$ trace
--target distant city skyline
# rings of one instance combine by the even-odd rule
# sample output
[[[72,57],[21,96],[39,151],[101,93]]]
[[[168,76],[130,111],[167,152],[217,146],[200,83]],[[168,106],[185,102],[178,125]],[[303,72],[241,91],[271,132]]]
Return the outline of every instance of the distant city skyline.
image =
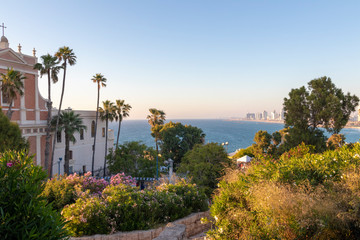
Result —
[[[24,54],[31,55],[35,46],[37,58],[48,53],[53,54],[64,45],[73,49],[78,59],[77,64],[68,68],[66,87],[63,106],[79,110],[96,110],[96,86],[90,79],[97,73],[101,73],[108,79],[106,88],[101,89],[100,101],[122,99],[133,106],[128,119],[146,119],[149,107],[163,110],[169,119],[214,118],[244,117],[248,112],[260,112],[264,109],[281,109],[283,101],[292,88],[298,88],[307,84],[310,80],[323,76],[331,77],[336,86],[360,97],[360,31],[359,18],[360,2],[356,1],[277,1],[240,1],[230,0],[220,1],[206,0],[160,1],[74,1],[66,0],[59,2],[43,0],[28,1],[22,0],[5,1],[1,5],[0,23],[6,24],[5,35],[9,39],[10,47],[16,51],[20,42]],[[61,81],[52,86],[54,106],[58,106],[61,88]],[[46,98],[47,90],[46,77],[39,79],[40,92]]]

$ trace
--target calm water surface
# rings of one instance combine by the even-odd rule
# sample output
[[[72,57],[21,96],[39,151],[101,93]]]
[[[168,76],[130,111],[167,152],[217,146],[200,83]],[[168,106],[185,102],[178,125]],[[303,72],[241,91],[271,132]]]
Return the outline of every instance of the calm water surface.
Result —
[[[284,125],[280,123],[269,123],[246,121],[211,120],[206,119],[196,120],[195,119],[187,120],[182,119],[180,120],[171,120],[171,121],[194,126],[202,129],[206,135],[205,140],[207,142],[214,142],[221,143],[228,142],[228,152],[233,152],[237,149],[241,148],[245,148],[254,143],[253,140],[255,133],[260,130],[267,130],[270,134],[281,129],[283,129]],[[145,120],[125,120],[122,123],[120,135],[120,142],[121,144],[127,141],[141,141],[149,146],[155,147],[154,137],[153,139],[150,134],[151,133],[149,123]],[[357,142],[360,137],[360,129],[343,129],[341,133],[345,135],[346,139],[346,142]],[[114,131],[116,142],[116,136],[118,129],[118,123],[110,123],[109,125]]]

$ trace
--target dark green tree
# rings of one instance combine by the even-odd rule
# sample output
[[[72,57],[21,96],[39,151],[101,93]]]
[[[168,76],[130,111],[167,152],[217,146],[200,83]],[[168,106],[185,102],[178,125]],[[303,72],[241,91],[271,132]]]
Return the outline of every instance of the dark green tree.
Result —
[[[268,152],[268,150],[271,144],[272,137],[271,133],[270,135],[267,131],[260,130],[255,134],[254,139],[255,144],[253,144],[253,154],[256,155],[261,155]]]
[[[17,71],[12,68],[11,69],[7,69],[7,70],[6,74],[0,73],[0,81],[1,83],[0,88],[3,94],[3,97],[6,96],[9,102],[9,106],[7,112],[7,116],[11,121],[13,110],[12,112],[12,107],[15,99],[16,99],[18,95],[22,96],[24,94],[23,89],[24,91],[24,85],[23,80],[27,78],[26,77],[22,75],[19,71]]]
[[[97,100],[96,117],[95,122],[94,137],[94,141],[92,151],[93,149],[92,158],[92,175],[94,175],[94,166],[95,156],[96,144],[97,130],[99,106],[100,92],[100,88],[102,87],[106,87],[106,83],[107,79],[100,73],[96,73],[91,80],[95,83],[97,83]]]
[[[152,148],[145,145],[140,142],[132,141],[134,142],[127,142],[123,145],[119,145],[119,148],[115,149],[115,152],[111,152],[108,156],[108,168],[112,174],[115,174],[123,172],[127,175],[135,177],[152,177],[156,176],[156,151]],[[162,164],[162,157],[160,161]]]
[[[65,145],[64,170],[65,174],[69,174],[69,170],[70,150],[70,142],[76,143],[76,140],[74,136],[75,132],[80,132],[81,129],[86,129],[86,125],[83,125],[82,119],[79,114],[75,114],[74,111],[62,111],[59,118],[57,115],[53,117],[52,121],[52,125],[55,130],[57,123],[58,125],[58,131],[61,133],[63,130],[65,134]]]
[[[106,174],[106,166],[107,150],[108,132],[108,122],[111,121],[111,122],[116,118],[116,114],[115,113],[116,109],[113,102],[106,100],[107,101],[103,101],[103,108],[101,107],[100,106],[98,110],[100,114],[100,119],[106,123],[105,132],[105,150],[104,161],[103,176],[107,175]]]
[[[160,131],[162,128],[165,122],[166,118],[165,113],[164,111],[153,108],[151,108],[149,109],[150,115],[147,116],[148,122],[151,128],[151,134],[155,139],[157,156],[156,165],[157,172],[156,177],[158,180],[158,156],[159,152],[158,147],[158,142],[160,138]]]
[[[179,173],[186,174],[190,178],[192,182],[196,184],[200,187],[204,188],[206,194],[210,196],[215,188],[216,188],[220,177],[224,175],[225,169],[232,166],[232,160],[228,158],[228,156],[224,148],[220,145],[216,143],[209,143],[204,145],[200,144],[196,145],[193,149],[187,152],[183,158],[177,172]]]
[[[350,95],[350,93],[344,94],[342,90],[336,87],[328,77],[323,77],[312,80],[308,84],[308,90],[304,86],[298,89],[292,89],[289,94],[289,98],[284,98],[285,122],[285,127],[290,127],[287,135],[285,144],[288,149],[296,146],[300,143],[303,142],[308,145],[312,145],[316,146],[316,150],[320,151],[324,150],[325,142],[325,138],[323,135],[323,131],[318,128],[323,127],[331,134],[338,134],[348,121],[351,113],[354,111],[359,102],[359,98],[354,95]]]
[[[205,135],[201,129],[190,125],[184,125],[180,123],[175,123],[170,121],[170,122],[165,124],[160,131],[160,141],[161,153],[164,158],[167,159],[171,158],[174,162],[175,169],[180,163],[183,156],[197,144],[204,144]]]
[[[1,107],[0,109],[0,152],[3,152],[7,150],[15,150],[13,151],[27,150],[29,146],[28,142],[22,137],[20,128],[19,127],[16,123],[10,122],[10,121],[6,115],[2,112]]]
[[[62,104],[64,93],[65,88],[65,84],[67,69],[68,63],[71,67],[72,66],[76,64],[77,58],[73,50],[66,46],[59,48],[58,52],[55,53],[55,56],[61,64],[61,68],[63,69],[63,77],[62,88],[59,106],[57,115],[59,116],[62,108]],[[55,147],[56,143],[56,139],[54,136],[52,150],[52,155],[50,161],[49,168],[50,166],[50,179],[52,176],[52,169],[54,157]],[[55,133],[58,132],[58,128],[59,122],[57,121],[55,128]]]
[[[51,89],[51,79],[54,84],[58,81],[58,74],[61,67],[57,65],[59,63],[56,56],[53,56],[49,54],[48,54],[46,55],[41,56],[42,63],[37,63],[34,65],[34,69],[39,70],[40,74],[40,78],[41,77],[45,74],[47,75],[48,81],[48,93],[47,106],[48,110],[47,121],[46,135],[45,154],[45,168],[47,172],[49,169],[50,144],[51,134],[51,126],[52,112]]]
[[[121,122],[122,124],[123,119],[129,116],[129,113],[132,107],[128,104],[125,104],[125,100],[118,99],[115,104],[116,116],[117,121],[119,121],[118,131],[117,136],[116,144],[116,148],[118,148],[119,139],[121,127]]]

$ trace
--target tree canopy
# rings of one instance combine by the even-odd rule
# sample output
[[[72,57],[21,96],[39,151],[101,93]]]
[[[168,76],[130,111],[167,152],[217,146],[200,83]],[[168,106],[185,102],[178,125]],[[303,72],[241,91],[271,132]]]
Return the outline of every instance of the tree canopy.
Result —
[[[134,177],[154,177],[156,174],[156,161],[155,163],[156,156],[156,152],[154,149],[143,144],[140,142],[134,141],[132,142],[127,142],[123,145],[119,145],[119,148],[115,149],[115,152],[109,154],[107,158],[108,160],[108,168],[112,174],[123,172],[127,175],[130,175]]]
[[[229,158],[224,148],[220,145],[216,143],[210,143],[203,145],[199,144],[195,146],[192,150],[188,151],[183,158],[179,168],[177,172],[180,173],[187,174],[187,176],[191,178],[192,182],[196,183],[200,187],[204,188],[206,194],[209,196],[211,195],[213,190],[217,187],[218,180],[224,173],[225,168],[230,167],[232,162]]]
[[[181,160],[185,154],[187,152],[193,148],[197,144],[203,144],[204,142],[205,135],[201,129],[190,125],[184,125],[178,122],[176,123],[170,121],[163,126],[160,131],[160,139],[161,153],[164,158],[167,159],[171,158],[174,162],[175,168],[180,164]]]
[[[342,90],[336,87],[329,77],[324,76],[310,81],[307,89],[303,86],[297,89],[292,89],[289,94],[289,98],[284,98],[285,122],[285,127],[290,127],[289,131],[286,137],[286,144],[289,145],[289,148],[293,147],[302,142],[306,144],[318,145],[323,147],[325,145],[324,141],[323,131],[318,128],[322,127],[332,134],[338,134],[347,123],[351,114],[358,105],[359,101],[358,97],[349,93],[344,94]]]

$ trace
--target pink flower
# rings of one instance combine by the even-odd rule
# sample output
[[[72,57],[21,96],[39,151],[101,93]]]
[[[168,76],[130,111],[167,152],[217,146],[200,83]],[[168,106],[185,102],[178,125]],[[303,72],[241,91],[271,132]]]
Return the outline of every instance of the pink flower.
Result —
[[[12,167],[13,165],[13,163],[12,162],[8,162],[7,165],[7,167]]]

